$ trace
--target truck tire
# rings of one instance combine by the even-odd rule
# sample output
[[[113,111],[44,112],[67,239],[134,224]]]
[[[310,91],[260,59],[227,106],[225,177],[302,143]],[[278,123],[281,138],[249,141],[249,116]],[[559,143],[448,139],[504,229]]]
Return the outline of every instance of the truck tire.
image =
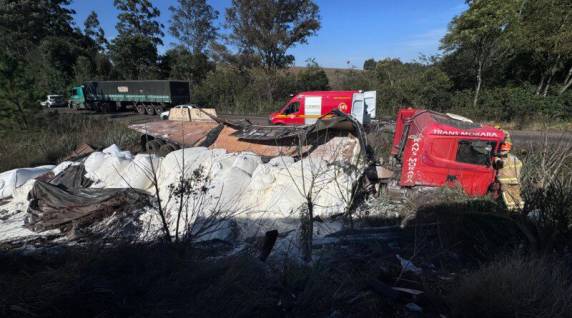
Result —
[[[160,152],[161,146],[164,144],[159,141],[160,140],[155,139],[146,143],[146,149],[148,153],[153,154],[157,154]]]
[[[136,104],[135,107],[138,113],[142,115],[145,115],[146,114],[146,110],[144,105],[140,104]]]
[[[154,105],[154,109],[156,114],[160,115],[164,110],[164,107],[161,105]]]
[[[146,113],[148,115],[153,115],[155,114],[155,110],[153,106],[154,105],[145,105]]]
[[[116,112],[116,107],[115,102],[106,102],[101,105],[102,111],[104,113],[112,113]]]
[[[160,147],[158,155],[161,156],[165,156],[171,152],[176,150],[179,148],[175,145],[170,143],[166,143]]]

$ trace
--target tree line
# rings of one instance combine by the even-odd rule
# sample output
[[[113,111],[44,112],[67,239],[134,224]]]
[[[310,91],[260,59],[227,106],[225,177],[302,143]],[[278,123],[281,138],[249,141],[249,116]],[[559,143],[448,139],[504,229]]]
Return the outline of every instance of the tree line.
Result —
[[[557,121],[569,121],[572,116],[572,94],[569,89],[572,83],[572,2],[567,0],[469,0],[467,9],[451,21],[447,32],[441,41],[442,56],[422,57],[415,63],[403,63],[397,59],[371,60],[364,62],[364,74],[354,74],[352,80],[358,82],[357,86],[376,87],[381,94],[379,101],[385,109],[393,111],[398,107],[411,106],[421,106],[442,111],[452,111],[482,119],[502,121],[514,121],[520,124],[538,120]]]
[[[504,121],[526,121],[541,117],[556,120],[568,120],[572,115],[572,31],[570,27],[572,4],[567,0],[469,0],[467,9],[452,20],[441,44],[443,55],[419,58],[416,62],[403,62],[398,59],[366,60],[362,70],[354,69],[326,73],[315,60],[307,60],[308,68],[292,69],[294,58],[289,52],[292,47],[305,43],[320,30],[320,14],[318,5],[312,0],[233,0],[223,14],[213,8],[207,0],[179,0],[169,8],[169,26],[162,25],[158,19],[162,13],[148,0],[114,0],[114,5],[119,12],[116,24],[117,36],[111,40],[107,38],[95,12],[91,12],[80,28],[73,21],[74,11],[69,8],[71,0],[0,0],[0,38],[3,44],[0,48],[0,115],[4,123],[8,121],[22,127],[27,126],[25,112],[34,112],[40,99],[51,93],[65,93],[73,86],[88,80],[141,79],[177,79],[191,81],[193,102],[216,107],[223,111],[246,113],[264,113],[275,109],[295,91],[329,89],[377,89],[380,112],[390,115],[399,107],[413,106],[445,111],[453,111],[474,117]],[[176,39],[176,43],[162,43],[166,31]],[[169,48],[160,55],[158,47],[164,44]]]

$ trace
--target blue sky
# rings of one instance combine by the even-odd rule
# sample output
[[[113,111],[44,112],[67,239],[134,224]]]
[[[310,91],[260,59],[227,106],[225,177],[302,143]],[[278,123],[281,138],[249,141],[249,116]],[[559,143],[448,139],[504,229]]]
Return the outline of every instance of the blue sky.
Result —
[[[316,0],[319,6],[322,26],[317,35],[309,39],[309,44],[300,45],[288,51],[296,57],[295,65],[305,65],[308,58],[314,58],[321,66],[344,68],[353,66],[361,68],[365,59],[372,57],[378,59],[389,57],[410,61],[415,60],[421,54],[429,55],[438,54],[439,40],[445,34],[449,20],[467,8],[463,0]],[[76,12],[75,20],[77,25],[83,27],[83,21],[92,10],[96,11],[108,38],[112,38],[117,34],[115,27],[118,12],[113,5],[113,0],[74,0],[71,6]],[[176,41],[167,32],[170,15],[169,6],[176,5],[176,0],[151,1],[161,10],[160,20],[165,26],[164,47],[160,48],[160,52],[164,51]],[[219,23],[224,22],[224,12],[232,0],[210,0],[210,4],[220,12]]]

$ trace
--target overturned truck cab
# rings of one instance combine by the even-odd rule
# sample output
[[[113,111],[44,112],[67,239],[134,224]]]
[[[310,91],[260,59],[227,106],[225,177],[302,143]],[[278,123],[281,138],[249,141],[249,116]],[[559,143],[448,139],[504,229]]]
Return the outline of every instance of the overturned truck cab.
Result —
[[[499,191],[497,178],[498,170],[503,166],[498,159],[500,155],[501,147],[505,141],[505,132],[491,126],[475,123],[468,119],[456,115],[439,113],[426,110],[410,109],[404,109],[399,112],[396,122],[396,127],[391,150],[391,154],[395,162],[401,166],[401,174],[399,178],[399,186],[404,187],[424,186],[439,187],[447,186],[454,187],[461,187],[469,196],[483,196],[490,192]]]

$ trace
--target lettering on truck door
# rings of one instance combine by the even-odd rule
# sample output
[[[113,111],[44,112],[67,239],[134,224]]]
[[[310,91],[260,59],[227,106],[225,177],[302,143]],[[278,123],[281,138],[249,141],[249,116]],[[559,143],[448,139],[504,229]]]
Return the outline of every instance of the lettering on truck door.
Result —
[[[308,125],[308,124],[312,124],[316,122],[318,118],[322,115],[322,96],[306,96],[304,105],[305,111],[304,115],[305,119],[304,123]]]

